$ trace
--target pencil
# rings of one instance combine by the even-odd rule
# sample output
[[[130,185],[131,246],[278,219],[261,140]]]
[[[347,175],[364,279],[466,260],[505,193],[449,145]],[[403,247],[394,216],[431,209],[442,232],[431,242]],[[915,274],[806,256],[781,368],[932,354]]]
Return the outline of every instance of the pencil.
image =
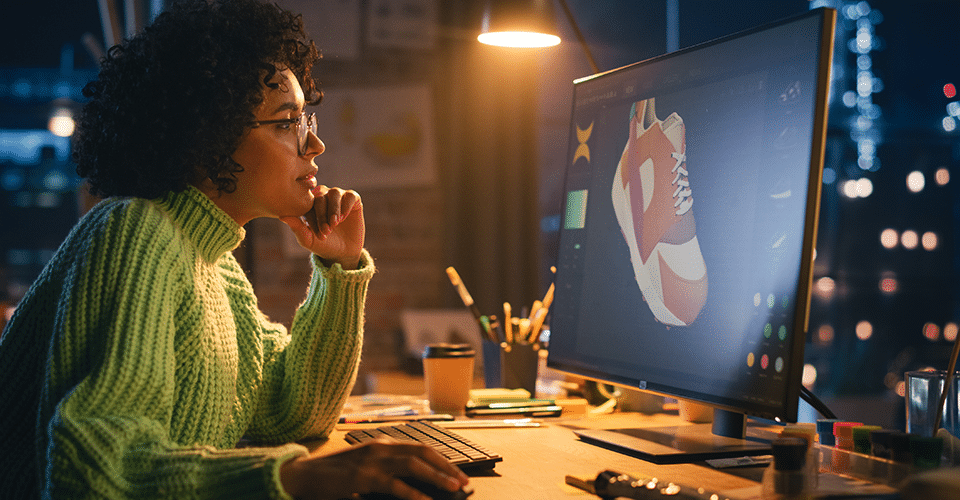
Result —
[[[505,340],[508,344],[513,342],[512,316],[511,318],[512,308],[509,302],[504,302],[503,306],[504,312],[504,316]]]
[[[548,309],[552,303],[554,297],[555,289],[555,284],[551,283],[542,301],[543,307],[544,309]]]
[[[939,399],[933,431],[933,436],[935,438],[942,419],[944,406],[948,393],[948,389],[953,381],[957,360],[960,353],[960,336],[954,342],[953,349],[949,361],[943,390]]]
[[[543,302],[539,300],[535,300],[532,305],[529,315],[529,319],[532,323],[538,312],[543,306]]]
[[[527,339],[528,343],[536,343],[539,339],[539,333],[542,326],[544,322],[547,312],[547,308],[542,308],[537,311],[536,316],[531,324],[530,332]]]
[[[529,332],[531,325],[531,319],[524,317],[519,320],[519,331],[517,337],[520,341],[524,341],[528,338]]]
[[[490,328],[489,319],[485,322],[483,316],[469,293],[465,287],[457,271],[451,266],[446,268],[446,272],[451,282],[456,289],[464,304],[471,312],[480,326],[482,333],[490,340],[496,342],[495,335]]]

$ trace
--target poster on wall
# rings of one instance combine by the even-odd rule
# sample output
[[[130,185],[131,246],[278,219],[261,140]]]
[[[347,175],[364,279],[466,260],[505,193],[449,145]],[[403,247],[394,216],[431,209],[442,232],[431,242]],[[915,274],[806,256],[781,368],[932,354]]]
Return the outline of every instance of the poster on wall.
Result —
[[[325,59],[346,60],[354,60],[359,57],[360,49],[360,43],[361,9],[360,0],[276,0],[279,6],[292,12],[301,14],[306,33],[314,42]]]
[[[326,151],[315,160],[319,168],[318,179],[322,184],[352,189],[369,188],[391,188],[432,185],[437,179],[435,160],[435,140],[433,129],[431,90],[425,85],[359,88],[323,88],[324,98],[317,112],[318,134],[326,146]]]
[[[368,4],[368,19],[367,42],[372,46],[381,47],[411,49],[432,49],[435,43],[438,17],[438,6],[436,0],[370,0]]]

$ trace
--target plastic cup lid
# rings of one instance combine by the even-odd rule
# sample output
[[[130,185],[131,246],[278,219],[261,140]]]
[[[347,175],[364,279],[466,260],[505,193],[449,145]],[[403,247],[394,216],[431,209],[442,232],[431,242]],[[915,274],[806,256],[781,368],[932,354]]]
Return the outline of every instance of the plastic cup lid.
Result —
[[[463,357],[471,357],[475,356],[475,352],[470,344],[460,344],[438,343],[429,345],[424,349],[423,358],[440,358]]]

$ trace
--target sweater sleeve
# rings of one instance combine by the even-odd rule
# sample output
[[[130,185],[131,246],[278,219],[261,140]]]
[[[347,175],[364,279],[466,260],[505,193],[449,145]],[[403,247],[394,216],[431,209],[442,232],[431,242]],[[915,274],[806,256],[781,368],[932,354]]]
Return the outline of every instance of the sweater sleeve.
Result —
[[[371,256],[364,249],[358,270],[346,271],[338,264],[326,268],[316,256],[312,256],[312,278],[306,298],[296,311],[288,337],[281,331],[269,332],[264,341],[263,389],[256,415],[247,433],[252,439],[270,442],[284,442],[310,437],[325,437],[331,432],[355,381],[362,346],[364,310],[367,286],[375,271]]]
[[[67,283],[60,297],[62,316],[55,330],[38,425],[45,434],[40,458],[45,498],[287,498],[279,484],[279,465],[294,456],[306,454],[306,448],[294,444],[275,448],[217,449],[208,445],[185,445],[173,441],[170,424],[179,391],[189,390],[175,385],[175,372],[184,366],[174,353],[176,325],[188,311],[181,310],[181,299],[191,285],[188,277],[190,264],[161,213],[131,207],[104,217],[102,228],[75,251],[84,255],[68,272],[77,273]]]

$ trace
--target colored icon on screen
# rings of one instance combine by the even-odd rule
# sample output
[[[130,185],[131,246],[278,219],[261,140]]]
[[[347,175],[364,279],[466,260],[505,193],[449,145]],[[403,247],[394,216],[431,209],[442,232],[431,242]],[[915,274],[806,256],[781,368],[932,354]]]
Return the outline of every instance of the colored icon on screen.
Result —
[[[567,193],[567,202],[566,211],[564,219],[564,227],[568,229],[582,229],[585,225],[585,221],[588,190],[576,190]]]

